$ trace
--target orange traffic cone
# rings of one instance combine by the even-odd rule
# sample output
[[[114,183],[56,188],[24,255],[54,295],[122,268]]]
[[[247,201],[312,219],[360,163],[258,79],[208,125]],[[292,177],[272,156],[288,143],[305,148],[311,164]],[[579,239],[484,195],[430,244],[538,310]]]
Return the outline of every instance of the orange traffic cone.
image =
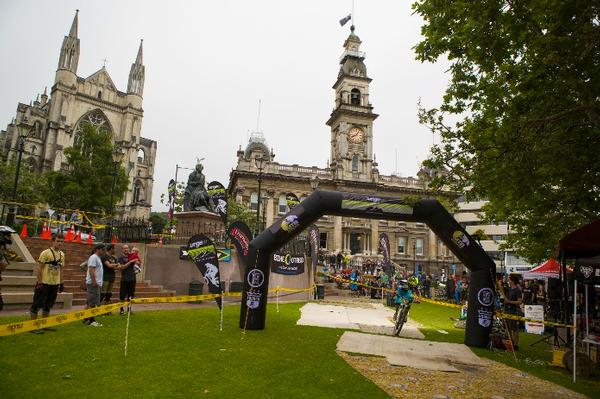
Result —
[[[70,242],[73,241],[74,237],[74,235],[73,228],[70,228],[67,232],[66,237],[65,235],[65,240],[66,242]]]
[[[82,242],[81,233],[82,232],[78,231],[75,236],[74,241],[75,242],[81,243]]]
[[[27,225],[25,224],[23,224],[22,229],[20,235],[21,238],[26,238],[27,236]]]
[[[44,221],[42,228],[41,234],[40,236],[42,239],[47,240],[48,238],[47,230],[48,231],[47,225]]]
[[[87,234],[89,235],[88,236],[86,242],[88,244],[93,244],[92,236],[92,232],[91,232]]]

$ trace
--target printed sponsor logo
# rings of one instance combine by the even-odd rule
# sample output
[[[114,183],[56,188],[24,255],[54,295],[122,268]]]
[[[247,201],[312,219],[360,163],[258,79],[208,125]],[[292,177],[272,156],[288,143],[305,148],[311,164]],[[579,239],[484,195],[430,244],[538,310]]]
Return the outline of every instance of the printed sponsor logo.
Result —
[[[590,266],[580,266],[580,271],[586,279],[590,277],[593,274],[594,268]]]
[[[291,256],[290,254],[286,254],[284,255],[275,253],[273,256],[273,261],[282,263],[286,265],[295,264],[303,264],[305,260],[303,256]]]
[[[294,215],[288,215],[282,222],[281,224],[281,228],[285,231],[289,233],[293,231],[298,227],[300,223],[299,224],[298,216]]]
[[[14,324],[10,325],[6,328],[10,331],[13,332],[19,330],[23,328],[23,323],[16,323]]]
[[[493,302],[494,296],[493,291],[489,288],[483,288],[479,290],[477,297],[480,304],[487,307],[491,306]]]
[[[477,309],[478,315],[478,324],[483,327],[490,327],[491,325],[493,312],[491,310],[481,309]]]
[[[237,228],[233,228],[230,233],[233,238],[237,239],[241,246],[243,255],[246,256],[248,255],[249,244],[248,243],[248,239],[243,232],[242,232]]]
[[[263,285],[264,281],[264,275],[262,271],[258,269],[254,269],[249,272],[248,277],[248,282],[251,287],[256,288],[257,288]]]
[[[469,239],[468,238],[462,231],[458,230],[453,233],[452,238],[452,239],[457,246],[462,249],[468,247],[470,243]]]
[[[261,292],[257,290],[252,290],[252,289],[247,292],[246,297],[246,303],[247,307],[251,309],[255,309],[259,307],[260,304]]]
[[[68,320],[68,316],[66,314],[64,315],[60,315],[55,318],[56,322],[60,323],[64,322]]]

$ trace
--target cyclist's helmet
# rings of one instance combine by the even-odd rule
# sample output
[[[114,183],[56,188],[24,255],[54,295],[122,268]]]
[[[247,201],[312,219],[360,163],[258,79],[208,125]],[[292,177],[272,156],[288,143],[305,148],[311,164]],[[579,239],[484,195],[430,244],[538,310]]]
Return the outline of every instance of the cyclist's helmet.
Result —
[[[410,276],[407,281],[408,285],[412,288],[416,287],[418,284],[418,278],[415,276]]]
[[[404,288],[408,287],[408,281],[405,279],[403,279],[399,281],[399,286],[403,287]]]

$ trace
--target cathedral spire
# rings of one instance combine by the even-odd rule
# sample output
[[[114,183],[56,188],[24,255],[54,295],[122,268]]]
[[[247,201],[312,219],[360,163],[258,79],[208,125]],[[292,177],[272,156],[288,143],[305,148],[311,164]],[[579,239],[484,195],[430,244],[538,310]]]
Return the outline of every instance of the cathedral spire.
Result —
[[[76,74],[77,70],[80,48],[79,40],[77,36],[78,24],[78,11],[77,9],[68,36],[64,37],[59,59],[58,70],[65,70]]]
[[[142,65],[143,63],[143,39],[141,39],[135,63],[138,64]]]
[[[141,97],[143,94],[143,90],[145,75],[145,68],[143,64],[143,39],[141,39],[137,54],[136,60],[131,67],[129,76],[127,93],[137,95]]]
[[[78,26],[78,14],[79,10],[76,10],[76,13],[73,20],[71,28],[69,33],[69,37],[77,38]]]

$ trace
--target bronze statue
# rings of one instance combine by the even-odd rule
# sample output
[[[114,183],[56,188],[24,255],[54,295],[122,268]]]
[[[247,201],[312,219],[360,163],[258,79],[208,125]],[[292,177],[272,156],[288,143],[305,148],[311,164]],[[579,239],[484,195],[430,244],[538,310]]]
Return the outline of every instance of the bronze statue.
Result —
[[[202,164],[198,162],[193,172],[189,176],[184,195],[184,211],[205,211],[215,213],[215,207],[205,188],[205,177],[202,172],[203,168]]]

